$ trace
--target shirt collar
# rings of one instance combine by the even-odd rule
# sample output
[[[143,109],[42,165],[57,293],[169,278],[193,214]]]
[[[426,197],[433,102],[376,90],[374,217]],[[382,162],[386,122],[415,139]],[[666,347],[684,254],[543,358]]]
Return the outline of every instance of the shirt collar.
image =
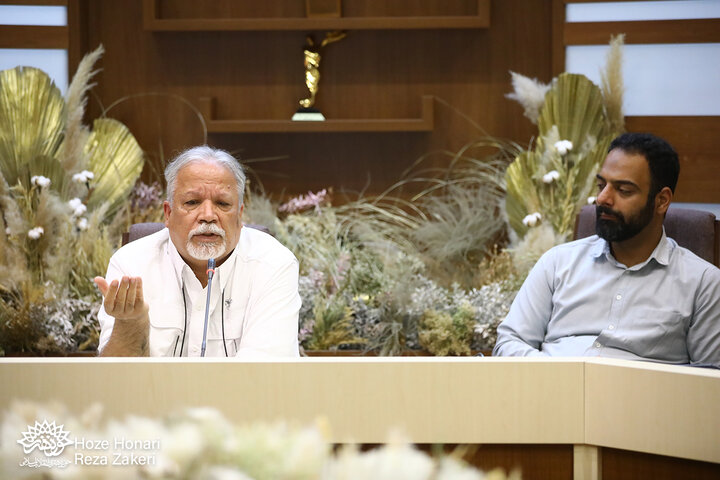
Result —
[[[673,249],[673,245],[668,240],[665,230],[663,225],[662,235],[661,238],[653,251],[646,261],[645,261],[630,268],[633,270],[638,270],[654,259],[659,264],[665,266],[669,264],[670,259]],[[610,250],[610,242],[598,237],[598,241],[593,244],[590,250],[590,254],[593,258],[597,258],[604,256],[609,260],[617,263]]]
[[[178,282],[180,287],[183,282],[183,273],[184,269],[189,267],[182,258],[176,248],[171,238],[169,236],[167,246],[166,253],[169,257],[175,273],[175,276]]]
[[[655,259],[655,261],[661,265],[666,266],[669,264],[671,255],[673,250],[673,246],[666,236],[665,230],[663,225],[662,235],[658,244],[650,256],[650,259]]]
[[[609,242],[597,236],[597,240],[593,242],[590,248],[589,252],[592,257],[596,259],[604,255],[609,257],[610,251]]]

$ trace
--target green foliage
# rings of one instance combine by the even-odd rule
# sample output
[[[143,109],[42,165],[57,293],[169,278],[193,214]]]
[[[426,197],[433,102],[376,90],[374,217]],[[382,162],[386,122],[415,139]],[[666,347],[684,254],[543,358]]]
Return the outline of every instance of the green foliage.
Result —
[[[459,355],[470,355],[471,351],[470,347],[473,335],[474,321],[475,312],[473,307],[468,303],[464,303],[452,314],[431,310],[426,311],[421,320],[419,334],[420,344],[431,353],[436,356]]]
[[[493,246],[505,236],[505,223],[501,214],[504,195],[504,169],[520,147],[493,139],[472,142],[457,153],[440,154],[448,162],[444,167],[420,169],[422,161],[405,178],[386,193],[372,198],[363,197],[336,207],[320,192],[291,200],[280,209],[292,212],[280,219],[265,197],[253,194],[244,221],[268,225],[279,241],[288,247],[300,261],[300,291],[303,302],[300,312],[300,343],[307,349],[363,348],[385,355],[399,355],[407,348],[419,348],[419,323],[424,310],[416,311],[414,298],[424,294],[426,276],[443,285],[455,285],[439,303],[461,294],[455,289],[481,287],[487,260],[495,251]],[[484,332],[497,322],[494,313],[491,320],[474,314],[470,320],[468,347],[473,339],[472,325],[482,317]],[[422,188],[410,197],[402,189]],[[474,299],[495,293],[476,293]],[[303,208],[300,212],[291,210],[290,205]],[[492,276],[496,280],[501,274],[499,270]],[[433,303],[440,310],[445,306]]]
[[[322,302],[316,303],[313,310],[312,329],[312,333],[306,342],[307,348],[314,350],[328,350],[344,344],[360,344],[365,343],[363,339],[354,336],[352,330],[352,310],[341,301],[338,301],[335,297]]]

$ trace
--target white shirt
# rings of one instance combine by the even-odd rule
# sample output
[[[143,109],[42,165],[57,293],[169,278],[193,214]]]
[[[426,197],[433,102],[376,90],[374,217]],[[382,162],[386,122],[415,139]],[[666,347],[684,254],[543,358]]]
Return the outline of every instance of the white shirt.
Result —
[[[242,227],[237,247],[220,267],[216,267],[211,287],[210,310],[205,355],[249,357],[298,356],[298,315],[301,303],[298,291],[298,262],[292,253],[271,236],[248,227]],[[130,243],[118,250],[111,258],[106,277],[108,283],[123,276],[138,276],[142,278],[145,302],[149,305],[149,351],[151,356],[201,356],[207,288],[203,288],[188,265],[184,262],[169,237],[168,228]],[[111,336],[114,320],[102,307],[98,315],[101,328],[99,350],[103,349]]]

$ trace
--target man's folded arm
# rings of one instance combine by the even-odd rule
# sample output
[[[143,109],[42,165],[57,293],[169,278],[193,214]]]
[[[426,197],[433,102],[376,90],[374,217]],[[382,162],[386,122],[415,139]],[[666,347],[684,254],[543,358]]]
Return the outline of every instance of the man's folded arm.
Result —
[[[691,365],[696,366],[720,368],[720,269],[713,267],[708,267],[703,274],[700,288],[696,296],[694,314],[687,335],[687,347]]]
[[[552,299],[553,289],[552,275],[553,263],[548,251],[533,267],[517,295],[505,320],[499,325],[497,341],[493,351],[493,356],[548,356],[540,350],[544,340],[552,311]]]

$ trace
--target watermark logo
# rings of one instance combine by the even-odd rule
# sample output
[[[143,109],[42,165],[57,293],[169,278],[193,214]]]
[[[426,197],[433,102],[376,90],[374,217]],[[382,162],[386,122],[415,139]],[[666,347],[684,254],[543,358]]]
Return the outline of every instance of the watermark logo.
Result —
[[[22,432],[22,439],[16,441],[22,446],[25,456],[37,451],[33,457],[25,457],[19,466],[34,468],[45,467],[50,468],[54,467],[65,468],[71,464],[78,466],[92,465],[111,466],[144,466],[157,464],[156,454],[161,448],[160,439],[153,439],[145,440],[129,438],[122,436],[111,439],[93,439],[82,437],[69,438],[70,432],[64,430],[64,425],[57,425],[55,421],[51,422],[45,420],[41,423],[36,420],[34,426],[28,425],[27,431]],[[71,447],[62,457],[58,458],[65,450],[67,446]]]
[[[23,438],[16,442],[23,446],[23,450],[25,454],[29,454],[37,449],[44,453],[48,457],[52,457],[60,455],[66,446],[75,443],[68,438],[69,433],[63,430],[64,425],[57,426],[54,420],[51,424],[45,420],[41,423],[35,421],[35,426],[28,425],[28,432],[22,432]]]
[[[28,466],[32,468],[45,467],[51,468],[56,467],[64,468],[71,462],[61,459],[47,458],[59,456],[64,451],[65,447],[74,443],[69,437],[69,432],[63,430],[64,425],[56,425],[55,421],[51,422],[45,420],[40,424],[36,419],[34,427],[29,425],[26,432],[22,432],[23,438],[16,442],[23,446],[23,451],[26,455],[31,453],[37,449],[45,455],[45,457],[37,457],[31,458],[25,457],[21,466]]]

